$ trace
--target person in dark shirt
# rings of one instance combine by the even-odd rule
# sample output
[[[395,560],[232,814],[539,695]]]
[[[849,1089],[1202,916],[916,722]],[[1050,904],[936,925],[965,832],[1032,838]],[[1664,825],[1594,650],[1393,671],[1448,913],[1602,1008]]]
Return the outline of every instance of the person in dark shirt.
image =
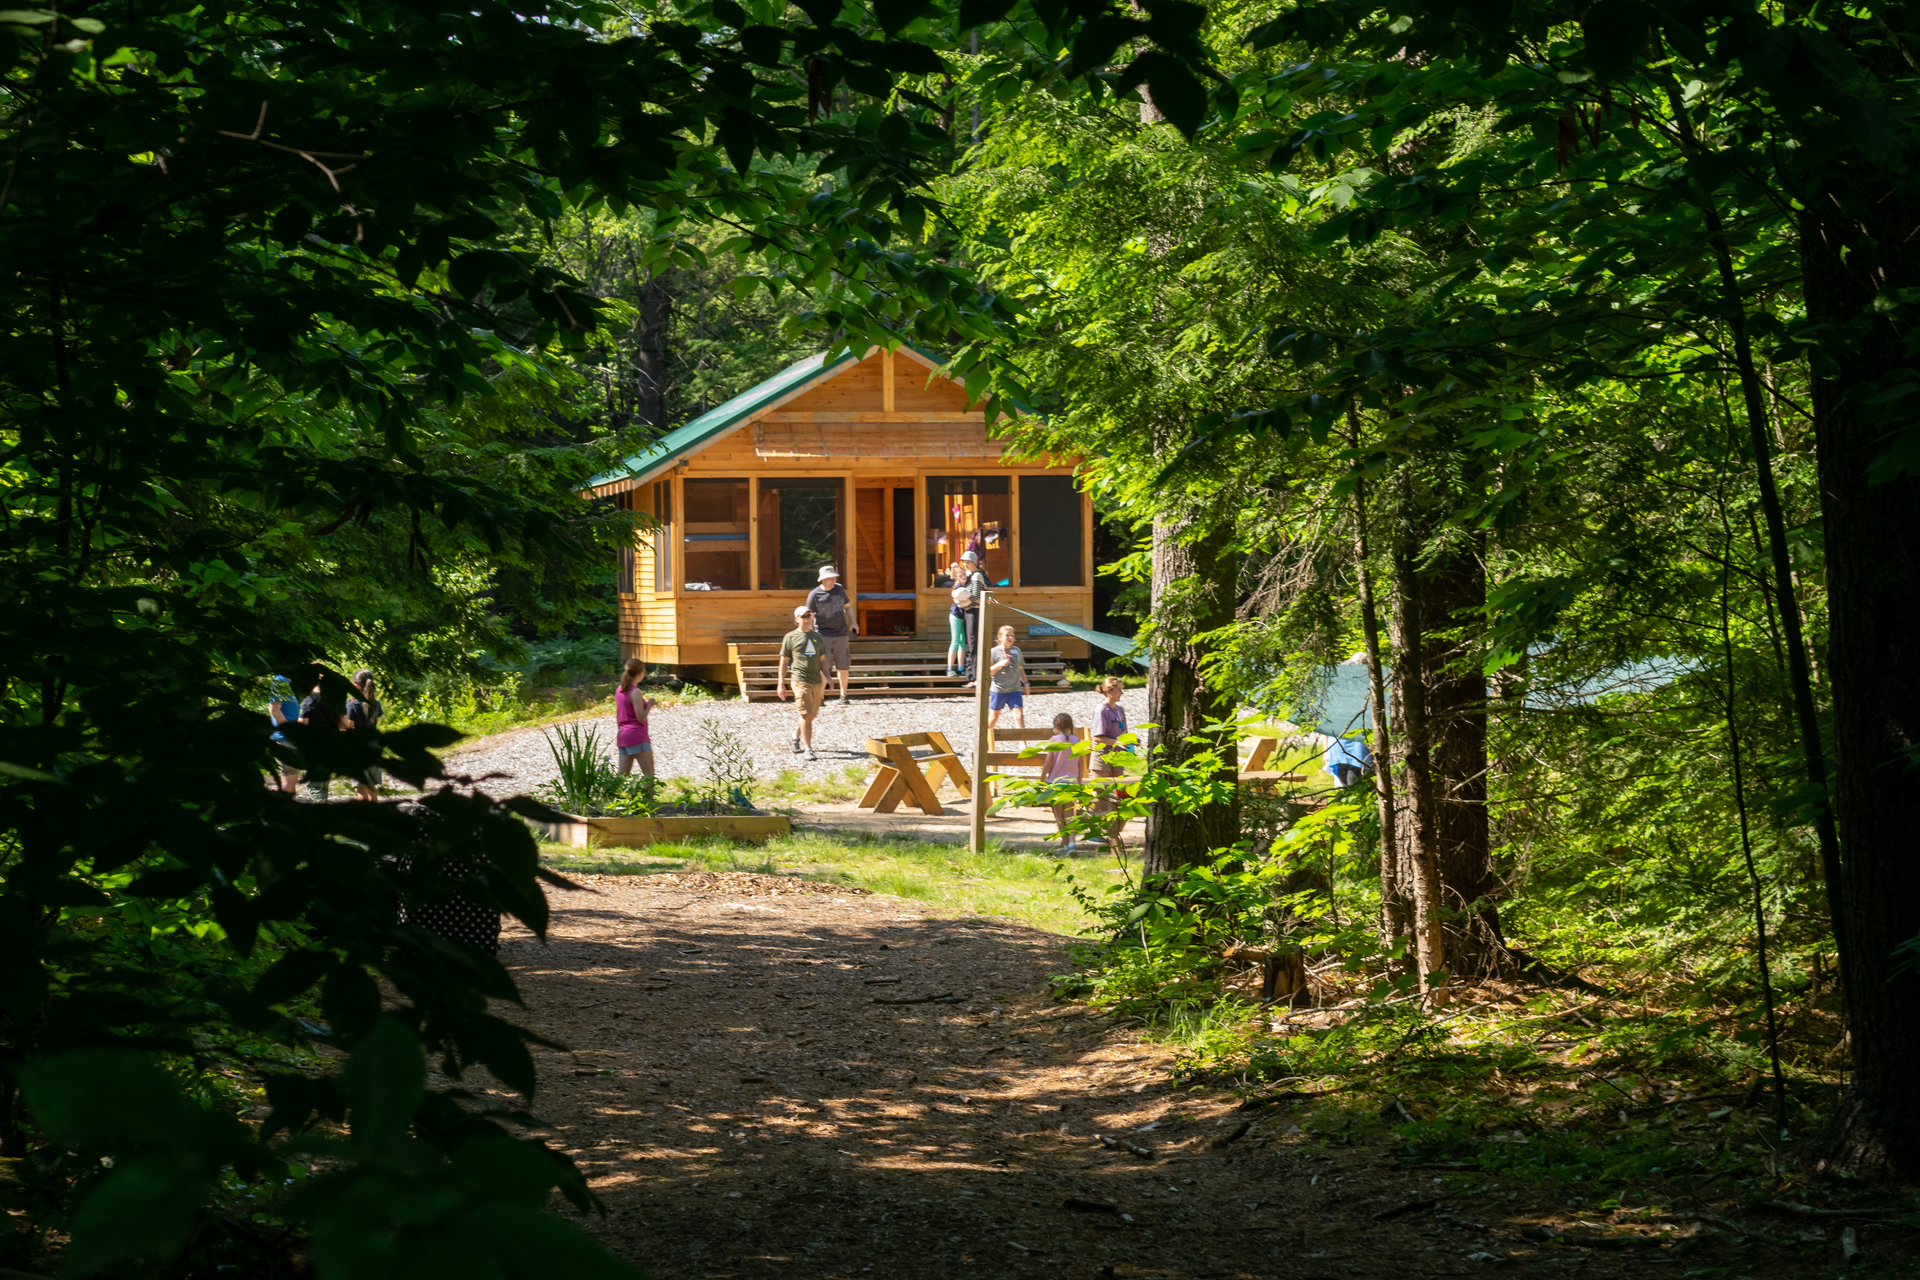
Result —
[[[375,729],[384,711],[383,704],[374,696],[373,672],[363,669],[356,672],[352,679],[356,695],[348,700],[346,712],[347,728],[357,731]],[[357,797],[364,801],[373,802],[378,800],[378,787],[384,779],[384,771],[379,765],[370,765],[355,780]]]
[[[312,727],[338,731],[346,726],[343,717],[325,704],[320,685],[315,685],[311,692],[301,703],[298,723]],[[322,803],[327,801],[332,775],[310,769],[304,776],[311,800]]]
[[[967,643],[965,664],[963,670],[968,682],[963,688],[973,688],[978,677],[977,671],[980,648],[979,623],[979,603],[988,590],[988,580],[979,567],[979,558],[976,552],[970,549],[962,553],[961,564],[966,579],[960,583],[967,591],[969,602],[963,612],[964,631]]]
[[[829,678],[837,670],[839,674],[840,706],[849,705],[848,680],[850,668],[850,636],[858,634],[858,627],[852,613],[848,594],[839,583],[837,569],[828,565],[820,569],[818,585],[808,595],[804,607],[813,613],[820,642],[824,647],[824,671]]]

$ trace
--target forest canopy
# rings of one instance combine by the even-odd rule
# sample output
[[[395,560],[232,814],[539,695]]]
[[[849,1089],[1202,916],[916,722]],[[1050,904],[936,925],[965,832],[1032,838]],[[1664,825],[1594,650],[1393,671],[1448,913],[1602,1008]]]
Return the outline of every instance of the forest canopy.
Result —
[[[1741,5],[1248,3],[505,4],[103,3],[2,13],[0,564],[0,1137],[19,1261],[59,1238],[74,1276],[174,1258],[184,1270],[288,1266],[288,1227],[322,1276],[382,1276],[478,1230],[503,1274],[632,1274],[545,1203],[595,1204],[581,1172],[512,1116],[483,1115],[458,1080],[480,1069],[534,1103],[533,1036],[496,1011],[520,997],[498,960],[409,924],[394,903],[464,897],[544,932],[548,916],[528,797],[498,803],[444,777],[430,700],[404,729],[350,736],[295,725],[270,746],[259,714],[272,676],[337,694],[362,662],[415,689],[486,678],[537,639],[607,626],[611,562],[636,518],[575,496],[585,477],[803,354],[909,343],[933,352],[1031,447],[1080,456],[1154,657],[1144,873],[1090,961],[1089,991],[1147,1018],[1234,945],[1336,949],[1433,1013],[1476,981],[1580,982],[1572,917],[1606,908],[1646,974],[1686,973],[1623,1039],[1714,1041],[1722,1075],[1757,1079],[1822,1169],[1887,1177],[1920,1170],[1920,1106],[1910,1091],[1920,903],[1908,806],[1920,743],[1920,428],[1914,424],[1915,38],[1905,8],[1871,4],[1829,14]],[[1316,817],[1242,798],[1232,725],[1300,707],[1339,664],[1365,669],[1372,771]],[[381,764],[425,805],[298,804],[261,780],[291,757],[345,776]],[[272,1113],[243,1124],[220,1078],[257,1073]],[[1846,1035],[1792,1044],[1832,1015]]]

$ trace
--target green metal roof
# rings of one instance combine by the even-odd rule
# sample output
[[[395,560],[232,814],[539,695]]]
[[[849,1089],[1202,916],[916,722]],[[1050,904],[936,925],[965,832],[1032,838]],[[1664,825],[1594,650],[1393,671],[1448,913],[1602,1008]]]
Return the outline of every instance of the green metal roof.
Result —
[[[769,405],[853,363],[857,357],[845,351],[835,362],[823,363],[823,355],[808,356],[769,379],[736,396],[665,435],[649,449],[627,459],[618,469],[590,479],[584,487],[594,489],[624,481],[643,483],[688,454],[699,450]]]

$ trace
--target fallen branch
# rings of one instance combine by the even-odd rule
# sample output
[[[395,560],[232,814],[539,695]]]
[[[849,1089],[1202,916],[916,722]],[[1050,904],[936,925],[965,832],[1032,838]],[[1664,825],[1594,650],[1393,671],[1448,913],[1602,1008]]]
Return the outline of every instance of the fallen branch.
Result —
[[[1855,1209],[1821,1209],[1805,1204],[1779,1200],[1762,1201],[1762,1206],[1798,1216],[1812,1218],[1847,1218],[1866,1219],[1888,1211],[1884,1208],[1871,1210]]]
[[[1529,1228],[1521,1232],[1522,1237],[1532,1241],[1557,1244],[1609,1248],[1660,1248],[1666,1243],[1660,1237],[1623,1234],[1619,1235],[1577,1234],[1558,1232],[1545,1228]]]
[[[1210,1148],[1216,1150],[1225,1148],[1246,1135],[1251,1129],[1251,1123],[1243,1121],[1236,1126],[1230,1133],[1214,1140],[1209,1144]]]
[[[893,977],[863,979],[864,985],[896,985],[902,981],[900,978]]]
[[[1063,1202],[1062,1207],[1073,1211],[1101,1213],[1119,1216],[1122,1212],[1117,1206],[1076,1197],[1068,1197]]]
[[[1261,1098],[1252,1098],[1244,1100],[1237,1109],[1243,1111],[1257,1110],[1262,1107],[1281,1103],[1316,1099],[1330,1096],[1341,1091],[1337,1089],[1312,1091],[1289,1091]]]
[[[1696,1095],[1665,1102],[1633,1106],[1624,1109],[1628,1115],[1649,1114],[1673,1107],[1702,1102],[1743,1100],[1748,1096],[1744,1091],[1734,1093],[1719,1093]]]
[[[1104,1135],[1096,1135],[1100,1145],[1111,1149],[1124,1151],[1143,1159],[1151,1160],[1155,1158],[1155,1152],[1150,1148],[1142,1146]]]
[[[1412,1213],[1432,1208],[1441,1202],[1442,1197],[1433,1197],[1413,1201],[1374,1213],[1371,1217],[1372,1221],[1381,1222],[1391,1220]]]
[[[871,1003],[886,1005],[913,1005],[937,1002],[962,1002],[964,998],[949,992],[935,995],[908,998],[892,999],[877,996],[872,998]]]

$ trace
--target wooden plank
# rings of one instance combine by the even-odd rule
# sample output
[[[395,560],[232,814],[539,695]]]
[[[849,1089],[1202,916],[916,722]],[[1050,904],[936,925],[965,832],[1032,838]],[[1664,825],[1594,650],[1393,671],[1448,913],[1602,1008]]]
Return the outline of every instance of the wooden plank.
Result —
[[[879,767],[858,803],[858,808],[873,808],[880,802],[898,776],[898,771],[889,764]]]
[[[971,799],[973,794],[972,778],[943,733],[939,731],[929,731],[924,735],[930,744],[940,751],[941,755],[928,775],[930,784],[937,790],[942,779],[951,782],[962,796]]]
[[[984,424],[984,414],[979,411],[920,410],[908,412],[891,411],[873,412],[846,410],[831,410],[812,412],[777,411],[757,415],[752,421],[775,423],[845,422],[866,423],[907,423],[928,422],[947,423],[972,421]]]
[[[899,769],[890,767],[885,771],[892,775],[872,806],[877,814],[893,813],[898,807],[902,799],[910,798],[907,780]]]
[[[928,816],[942,816],[944,809],[927,784],[927,780],[909,749],[903,744],[889,742],[887,750],[895,766],[900,770],[909,790],[911,800]]]

